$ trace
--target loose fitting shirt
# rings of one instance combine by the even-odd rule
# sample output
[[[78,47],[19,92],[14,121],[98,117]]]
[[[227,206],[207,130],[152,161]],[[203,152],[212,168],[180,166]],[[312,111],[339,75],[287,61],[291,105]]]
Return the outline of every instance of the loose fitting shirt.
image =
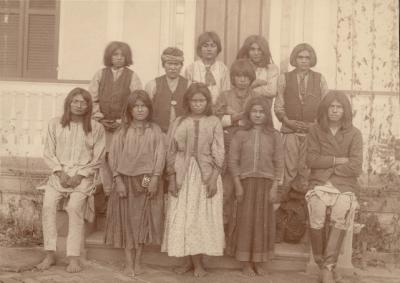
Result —
[[[270,64],[266,67],[257,67],[255,70],[256,75],[256,79],[267,81],[267,84],[252,89],[258,94],[263,95],[269,98],[274,98],[277,94],[277,83],[279,74],[279,70],[277,66],[274,64]]]

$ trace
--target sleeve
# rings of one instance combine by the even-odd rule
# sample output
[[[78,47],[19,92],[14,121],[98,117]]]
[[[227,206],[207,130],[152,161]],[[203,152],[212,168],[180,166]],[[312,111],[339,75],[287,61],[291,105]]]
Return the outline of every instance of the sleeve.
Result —
[[[229,90],[231,86],[230,83],[230,78],[229,71],[226,65],[221,62],[222,67],[221,74],[221,87],[220,91],[224,91]]]
[[[93,127],[92,132],[94,141],[94,145],[91,162],[78,170],[77,174],[87,177],[91,175],[94,175],[96,170],[100,167],[100,164],[105,153],[105,131],[102,125],[98,124],[97,123],[97,127]]]
[[[344,164],[336,165],[334,168],[334,174],[339,176],[350,177],[358,177],[362,173],[363,153],[363,144],[361,132],[357,130],[353,137],[353,139],[350,145],[349,154],[348,159],[350,160]]]
[[[220,119],[223,127],[228,127],[232,125],[231,116],[231,115],[227,113],[227,95],[224,91],[217,99],[214,108],[214,112],[216,116]]]
[[[119,157],[123,154],[123,150],[126,136],[123,128],[120,128],[117,133],[114,134],[111,143],[109,150],[108,161],[109,164],[114,177],[118,176],[119,174],[117,170],[118,169],[119,161]]]
[[[326,80],[322,74],[321,75],[320,82],[320,86],[321,90],[322,98],[329,92],[328,86]]]
[[[240,133],[239,131],[234,134],[234,135],[231,140],[228,155],[229,155],[228,162],[227,161],[229,172],[231,173],[232,177],[235,177],[240,176],[240,164],[241,138]]]
[[[307,155],[306,159],[307,165],[309,168],[320,169],[325,169],[332,168],[333,166],[334,156],[327,156],[321,155],[320,151],[320,143],[318,135],[316,126],[312,127],[311,127],[309,132],[307,136]]]
[[[140,79],[136,73],[134,71],[132,74],[131,82],[129,88],[132,93],[135,90],[139,90],[143,89],[143,87]]]
[[[285,107],[284,96],[284,92],[286,87],[285,74],[281,74],[278,79],[277,86],[277,94],[274,105],[274,111],[276,116],[281,123],[286,115],[284,105]]]
[[[96,121],[100,120],[105,117],[104,116],[100,111],[99,98],[99,86],[102,75],[102,69],[100,69],[100,70],[96,72],[94,76],[89,85],[88,89],[92,97],[93,105],[93,113],[92,115],[93,119],[98,120]]]
[[[284,156],[283,143],[279,133],[275,131],[274,136],[274,154],[273,158],[274,166],[274,175],[276,181],[281,182],[283,181],[284,167]]]
[[[188,81],[188,85],[189,87],[192,82],[193,84],[193,75],[194,69],[194,65],[193,63],[186,67],[184,74],[184,76]]]
[[[59,119],[54,119],[49,122],[47,131],[46,136],[44,151],[44,159],[47,165],[49,166],[53,173],[57,171],[61,171],[62,170],[62,166],[58,159],[56,155],[56,148],[57,144],[56,137],[56,128],[58,123],[59,125]]]
[[[154,164],[153,175],[158,176],[162,175],[164,169],[166,156],[166,151],[164,142],[164,138],[161,130],[158,126],[154,124],[153,127],[155,127],[155,142],[156,144],[155,149],[156,147],[155,154],[155,159]]]
[[[214,117],[216,118],[214,127],[213,132],[213,140],[211,146],[211,154],[213,159],[213,163],[214,167],[221,171],[224,161],[225,153],[224,144],[223,129],[221,123],[218,118]]]
[[[267,84],[260,86],[253,90],[256,91],[254,92],[260,93],[270,98],[276,97],[277,93],[279,70],[277,66],[273,64],[272,64],[268,67],[267,72]]]
[[[156,92],[156,81],[154,80],[152,80],[148,82],[145,86],[145,90],[149,95],[151,100],[153,101],[154,96]]]
[[[177,118],[169,129],[167,135],[167,142],[166,163],[166,167],[167,175],[171,175],[175,174],[175,161],[178,148],[176,141],[174,137],[175,132],[181,118]]]

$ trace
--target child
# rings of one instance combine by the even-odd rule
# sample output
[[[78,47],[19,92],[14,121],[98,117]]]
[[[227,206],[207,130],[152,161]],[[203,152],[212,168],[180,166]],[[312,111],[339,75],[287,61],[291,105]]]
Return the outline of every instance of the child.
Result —
[[[186,265],[174,271],[181,274],[194,269],[194,277],[202,277],[207,274],[202,263],[202,255],[223,256],[224,240],[222,205],[222,183],[219,176],[224,160],[224,153],[223,132],[221,124],[218,118],[212,115],[212,105],[210,92],[206,85],[201,83],[193,83],[185,94],[183,104],[187,115],[177,118],[168,133],[167,170],[169,177],[169,199],[165,230],[162,247],[162,252],[168,252],[168,256],[187,257],[188,261]]]
[[[185,77],[188,79],[189,83],[196,82],[201,82],[206,84],[211,92],[212,102],[214,104],[221,92],[230,89],[228,68],[220,61],[215,60],[222,49],[220,38],[215,32],[204,32],[199,36],[196,51],[200,59],[188,66],[185,71]]]
[[[122,111],[128,96],[131,92],[137,89],[142,89],[142,85],[138,75],[127,67],[133,64],[130,46],[123,42],[113,41],[105,49],[103,60],[105,67],[99,70],[94,76],[89,86],[89,90],[93,99],[93,118],[103,124],[106,131],[106,154],[100,169],[100,174],[104,192],[107,196],[111,192],[112,182],[112,174],[108,163],[107,162],[109,149],[113,133],[120,125]]]
[[[268,43],[264,37],[257,35],[252,35],[247,37],[237,55],[237,59],[244,58],[248,59],[253,66],[256,74],[256,80],[253,81],[251,87],[256,93],[263,95],[267,97],[270,104],[272,107],[272,102],[277,93],[277,81],[279,73],[278,67],[274,64],[272,62],[271,54]]]
[[[244,108],[247,101],[257,95],[250,87],[256,76],[252,64],[246,59],[238,59],[232,65],[230,71],[230,76],[232,88],[229,90],[222,93],[218,98],[215,107],[215,113],[221,120],[224,131],[225,152],[229,153],[229,146],[231,138],[234,133],[244,121]],[[230,218],[232,212],[233,202],[233,184],[231,176],[224,167],[223,177],[224,197],[224,216],[225,232],[227,232],[228,221]]]
[[[250,99],[246,106],[244,115],[248,124],[242,129],[237,131],[231,141],[228,164],[234,183],[237,202],[236,226],[234,228],[227,247],[227,253],[234,256],[241,262],[243,267],[242,272],[247,276],[264,275],[263,263],[269,259],[269,253],[273,251],[274,237],[274,216],[273,203],[277,198],[277,187],[282,178],[283,170],[283,150],[279,132],[273,129],[270,108],[265,97],[260,96]]]
[[[158,77],[146,84],[145,90],[146,89],[153,101],[154,113],[153,119],[161,128],[164,133],[167,133],[170,125],[177,117],[183,115],[183,108],[182,104],[183,100],[183,96],[188,86],[188,80],[179,75],[182,68],[184,59],[182,51],[175,47],[168,47],[163,52],[161,57],[162,65],[165,70],[165,75]]]
[[[127,102],[122,119],[122,127],[116,133],[111,144],[109,160],[113,175],[115,184],[108,203],[107,212],[105,242],[119,248],[125,248],[126,264],[125,272],[129,275],[139,274],[142,272],[140,263],[143,244],[161,244],[163,221],[162,217],[163,211],[163,193],[161,177],[165,162],[165,148],[163,134],[158,125],[152,123],[152,105],[148,94],[142,90],[137,90],[127,97]],[[134,261],[132,253],[135,253]]]

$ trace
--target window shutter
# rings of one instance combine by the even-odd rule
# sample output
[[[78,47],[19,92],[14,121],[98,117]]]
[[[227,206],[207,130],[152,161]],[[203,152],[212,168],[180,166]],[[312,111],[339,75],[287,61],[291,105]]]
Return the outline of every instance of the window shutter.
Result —
[[[25,36],[25,52],[24,77],[37,78],[57,78],[57,39],[56,4],[56,0],[30,0],[26,18],[27,19],[26,28],[27,32]]]
[[[22,16],[22,8],[20,5],[19,0],[10,1],[0,0],[0,77],[17,77],[21,76],[21,64],[22,48],[21,44]]]

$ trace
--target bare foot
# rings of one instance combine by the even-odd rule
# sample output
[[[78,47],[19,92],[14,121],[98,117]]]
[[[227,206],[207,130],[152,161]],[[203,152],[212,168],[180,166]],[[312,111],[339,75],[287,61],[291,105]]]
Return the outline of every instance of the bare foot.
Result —
[[[39,270],[46,270],[50,268],[51,266],[56,264],[56,260],[55,255],[53,252],[48,252],[42,262],[35,266]]]
[[[140,263],[135,263],[134,271],[136,275],[139,275],[144,273],[144,269],[143,271],[142,267]]]
[[[133,267],[128,265],[126,266],[125,267],[123,271],[123,274],[129,277],[135,277],[135,272],[133,268],[131,268]]]
[[[254,277],[256,274],[251,264],[252,263],[247,262],[245,263],[243,263],[242,273],[247,276],[252,277]]]
[[[255,270],[256,274],[260,276],[263,276],[267,275],[267,271],[263,268],[263,263],[255,263]]]
[[[68,267],[67,265],[66,271],[70,273],[76,273],[82,271],[82,268],[80,264],[79,259],[78,257],[70,257],[70,261]]]
[[[187,263],[183,266],[174,268],[173,271],[178,274],[183,274],[190,271],[194,269],[194,267],[192,263]]]
[[[203,277],[207,275],[208,273],[204,268],[202,265],[199,265],[194,267],[194,277]]]

